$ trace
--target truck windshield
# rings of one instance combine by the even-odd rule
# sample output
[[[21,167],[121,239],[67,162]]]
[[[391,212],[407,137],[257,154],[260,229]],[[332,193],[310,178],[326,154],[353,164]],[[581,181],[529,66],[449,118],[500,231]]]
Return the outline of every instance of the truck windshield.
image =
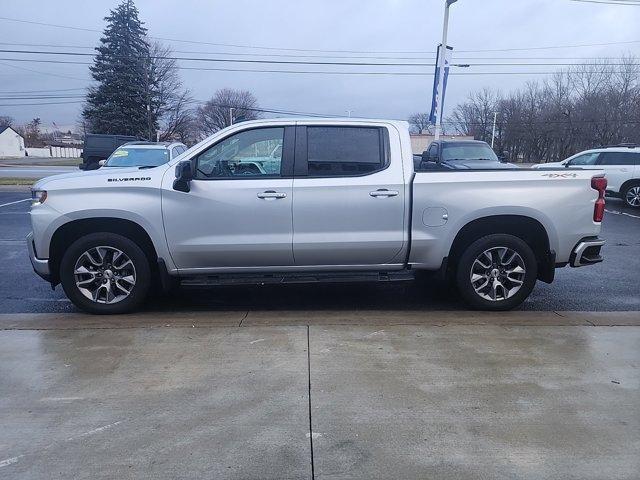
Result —
[[[155,167],[169,162],[169,154],[167,149],[163,148],[141,148],[121,147],[114,151],[105,163],[105,167],[127,167],[146,166]]]
[[[478,144],[450,144],[444,143],[442,153],[442,161],[469,160],[485,160],[495,162],[499,161],[495,153],[488,145]]]

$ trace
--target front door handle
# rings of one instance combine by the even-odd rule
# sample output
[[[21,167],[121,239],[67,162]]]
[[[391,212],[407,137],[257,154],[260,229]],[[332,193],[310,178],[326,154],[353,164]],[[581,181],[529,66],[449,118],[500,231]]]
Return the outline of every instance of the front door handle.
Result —
[[[370,192],[369,194],[370,196],[375,198],[380,197],[393,197],[399,195],[399,192],[397,191],[385,189],[378,189],[378,190]]]
[[[269,190],[261,193],[257,193],[257,197],[261,199],[279,199],[286,198],[286,193]]]

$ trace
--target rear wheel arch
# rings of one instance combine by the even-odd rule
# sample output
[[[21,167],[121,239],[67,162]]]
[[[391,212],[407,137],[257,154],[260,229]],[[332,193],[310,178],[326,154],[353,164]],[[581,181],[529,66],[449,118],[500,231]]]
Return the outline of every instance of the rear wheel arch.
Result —
[[[74,220],[64,224],[55,231],[51,240],[49,252],[49,262],[53,285],[60,283],[59,273],[61,260],[67,247],[83,236],[94,233],[115,233],[130,239],[142,249],[146,256],[152,269],[157,265],[158,256],[151,238],[145,229],[137,223],[130,220],[112,217],[100,217],[94,218]]]
[[[538,265],[538,276],[541,280],[550,282],[553,278],[553,271],[555,267],[555,259],[550,247],[549,235],[542,223],[531,217],[520,215],[495,215],[476,219],[466,224],[457,234],[450,249],[447,264],[450,270],[455,270],[458,261],[470,245],[480,238],[494,234],[506,234],[515,236],[526,242],[534,252]]]
[[[625,181],[622,185],[621,185],[619,193],[622,194],[630,187],[633,185],[640,185],[640,178],[636,178]]]

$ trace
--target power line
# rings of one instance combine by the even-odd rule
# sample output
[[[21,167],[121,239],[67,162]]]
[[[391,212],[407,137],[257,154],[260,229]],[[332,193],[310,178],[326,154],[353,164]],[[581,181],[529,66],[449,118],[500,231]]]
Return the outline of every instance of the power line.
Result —
[[[287,74],[303,74],[326,75],[358,75],[381,76],[432,76],[434,72],[403,72],[381,71],[338,71],[316,70],[282,70],[260,69],[211,68],[203,67],[190,67],[176,66],[181,70],[208,71],[239,72],[258,73]],[[492,75],[496,76],[507,75],[551,75],[559,72],[556,71],[519,71],[517,72],[453,72],[448,75],[453,76],[485,76]],[[0,58],[3,61],[10,61],[61,64],[88,65],[93,65],[89,62],[85,62],[58,60],[28,59]],[[625,72],[618,70],[608,70],[606,71],[594,70],[583,72],[587,73],[616,74]],[[598,64],[598,66],[614,66],[612,65],[602,65]]]
[[[278,54],[237,52],[213,52],[186,50],[172,50],[172,53],[194,54],[207,55],[218,55],[256,57],[299,58],[330,58],[353,59],[368,59],[373,60],[377,59],[398,60],[431,60],[431,57],[418,57],[414,56],[410,57],[394,56],[358,56],[350,55],[346,56],[332,55]],[[547,56],[543,57],[496,57],[456,56],[456,60],[462,61],[463,60],[624,60],[628,57],[613,57],[607,56],[583,57],[551,57]],[[21,43],[13,42],[0,42],[0,45],[4,45],[28,47],[65,48],[88,49],[96,49],[93,46],[47,44]],[[464,53],[464,51],[456,51],[453,53]],[[422,52],[427,53],[435,54],[435,52]],[[53,54],[60,52],[46,52]]]
[[[12,91],[0,91],[0,94],[23,94],[35,93],[58,92],[66,92],[71,91],[86,90],[86,87],[80,87],[82,88],[59,89],[32,90]]]
[[[49,76],[53,76],[61,78],[81,81],[86,82],[92,80],[88,79],[82,79],[75,77],[59,74],[49,72],[45,72],[15,65],[10,64],[6,63],[0,62],[0,64],[8,67],[17,69],[43,75]],[[9,60],[15,60],[13,59],[6,59]]]
[[[312,65],[335,66],[374,66],[397,67],[434,67],[435,63],[407,63],[367,62],[303,61],[279,60],[230,59],[197,57],[179,57],[159,55],[140,56],[126,55],[112,55],[113,57],[127,59],[147,59],[145,58],[185,61],[189,61],[225,63],[293,65]],[[484,66],[600,66],[605,63],[580,63],[538,62],[534,63],[530,62],[522,62],[478,63],[471,63],[461,64],[451,64],[455,67]],[[94,57],[97,55],[92,53],[72,52],[67,51],[57,52],[38,50],[26,50],[0,49],[0,53],[39,55]],[[613,63],[614,62],[606,62],[606,66],[625,66],[630,64],[630,62]]]
[[[141,56],[119,55],[112,55],[113,57],[122,58],[144,59],[148,58],[157,59],[165,59],[185,61],[193,61],[214,62],[260,64],[276,64],[317,65],[354,66],[425,66],[434,67],[435,63],[392,63],[336,62],[322,61],[324,62],[310,61],[272,60],[236,59],[208,58],[204,57],[177,57],[158,55]],[[97,54],[89,53],[63,51],[65,52],[57,52],[38,50],[24,50],[0,49],[0,53],[25,54],[48,55],[87,56],[93,57]]]
[[[82,101],[67,101],[63,102],[54,102],[34,103],[30,103],[8,104],[0,104],[0,107],[5,107],[24,106],[28,106],[49,105],[76,104],[84,102]]]
[[[149,38],[166,41],[180,43],[197,44],[249,49],[284,51],[307,52],[334,53],[387,54],[430,54],[435,52],[415,51],[374,51],[352,50],[334,50],[312,49],[291,48],[236,44],[220,43],[180,39],[174,39],[165,37],[149,36]],[[640,39],[630,41],[585,44],[561,45],[498,49],[466,50],[459,50],[460,53],[513,51],[538,50],[587,47],[616,45],[640,43]],[[0,20],[29,24],[82,31],[102,33],[102,30],[70,26],[5,17],[0,17]]]
[[[617,5],[640,6],[640,2],[631,0],[570,0],[574,2],[585,3],[594,3],[598,4]]]

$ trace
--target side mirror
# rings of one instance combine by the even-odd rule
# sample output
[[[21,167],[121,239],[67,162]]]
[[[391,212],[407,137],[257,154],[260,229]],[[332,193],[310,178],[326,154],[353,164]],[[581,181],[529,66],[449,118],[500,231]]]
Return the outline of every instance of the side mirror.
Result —
[[[565,162],[563,166],[566,168],[569,168],[571,164],[572,163],[568,161],[566,162]]]
[[[173,183],[173,189],[177,191],[185,192],[186,193],[190,191],[190,183],[193,179],[193,173],[191,161],[186,161],[179,162],[176,166],[175,171],[175,179]]]
[[[103,167],[106,163],[106,159],[103,159],[98,162],[99,167]]]
[[[439,163],[440,161],[438,155],[430,155],[425,150],[422,155],[422,162],[428,163],[427,162],[435,163]]]

